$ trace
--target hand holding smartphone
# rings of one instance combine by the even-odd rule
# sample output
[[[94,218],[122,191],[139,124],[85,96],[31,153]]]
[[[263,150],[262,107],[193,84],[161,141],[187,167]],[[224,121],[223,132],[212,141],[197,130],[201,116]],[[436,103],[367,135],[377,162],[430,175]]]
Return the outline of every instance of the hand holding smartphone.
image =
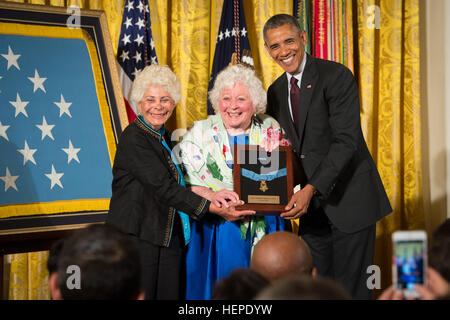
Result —
[[[397,231],[392,234],[393,246],[392,271],[394,288],[398,290],[402,290],[405,298],[420,298],[419,294],[414,290],[415,284],[420,284],[425,285],[426,279],[427,257],[427,234],[423,231]]]

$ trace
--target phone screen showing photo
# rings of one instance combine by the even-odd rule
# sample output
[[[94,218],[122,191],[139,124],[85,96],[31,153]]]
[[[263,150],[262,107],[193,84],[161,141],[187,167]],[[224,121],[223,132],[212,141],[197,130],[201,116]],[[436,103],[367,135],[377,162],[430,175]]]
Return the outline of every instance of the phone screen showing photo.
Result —
[[[424,259],[426,250],[424,241],[398,241],[395,246],[395,265],[397,273],[397,289],[412,290],[414,289],[414,284],[418,283],[423,284],[424,282]]]

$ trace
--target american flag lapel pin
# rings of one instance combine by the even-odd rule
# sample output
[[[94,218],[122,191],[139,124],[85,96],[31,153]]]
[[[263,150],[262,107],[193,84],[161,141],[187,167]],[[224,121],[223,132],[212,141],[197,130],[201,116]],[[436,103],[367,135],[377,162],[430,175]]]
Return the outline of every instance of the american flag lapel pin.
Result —
[[[308,84],[307,87],[307,89],[310,89],[311,88],[311,84]]]

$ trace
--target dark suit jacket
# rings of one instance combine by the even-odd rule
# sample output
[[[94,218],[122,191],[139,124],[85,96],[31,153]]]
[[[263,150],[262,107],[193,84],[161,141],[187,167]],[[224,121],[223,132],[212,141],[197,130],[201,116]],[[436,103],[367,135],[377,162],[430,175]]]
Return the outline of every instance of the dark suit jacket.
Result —
[[[274,117],[284,129],[305,172],[308,183],[314,186],[320,194],[311,201],[310,210],[321,206],[331,222],[341,231],[350,233],[358,231],[374,223],[392,211],[390,204],[377,169],[364,140],[360,122],[360,106],[357,86],[351,71],[341,64],[316,58],[308,55],[301,82],[300,97],[299,125],[296,129],[291,119],[288,102],[288,86],[287,77],[285,73],[276,80],[268,89],[268,104],[266,113]]]
[[[162,135],[147,127],[138,118],[126,128],[120,137],[113,168],[112,197],[110,203],[110,207],[106,222],[115,226],[126,233],[135,235],[139,238],[160,246],[169,246],[173,231],[174,219],[180,219],[175,209],[185,212],[195,219],[199,219],[205,214],[209,207],[209,201],[199,196],[178,184],[178,172],[173,162],[170,154],[161,143]],[[170,138],[167,133],[165,140],[170,144]]]

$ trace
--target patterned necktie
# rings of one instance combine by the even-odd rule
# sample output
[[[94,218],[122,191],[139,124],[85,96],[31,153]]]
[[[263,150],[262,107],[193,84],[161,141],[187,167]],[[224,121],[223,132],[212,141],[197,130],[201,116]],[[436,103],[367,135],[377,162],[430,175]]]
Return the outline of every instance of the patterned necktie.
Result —
[[[300,90],[297,84],[298,80],[294,77],[292,76],[290,80],[291,85],[290,94],[290,98],[292,114],[295,126],[295,127],[298,131],[298,122],[299,108]]]

